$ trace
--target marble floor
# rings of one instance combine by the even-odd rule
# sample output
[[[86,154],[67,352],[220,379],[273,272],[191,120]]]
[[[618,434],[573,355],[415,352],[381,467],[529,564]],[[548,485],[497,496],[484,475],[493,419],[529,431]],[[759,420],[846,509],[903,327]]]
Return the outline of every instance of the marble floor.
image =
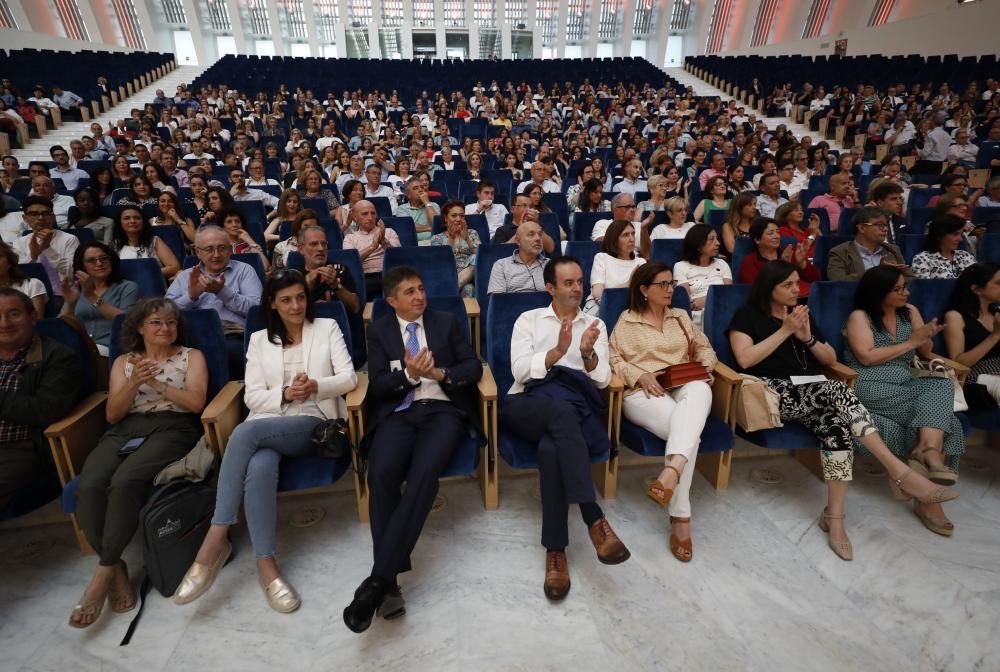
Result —
[[[651,465],[626,467],[621,470],[618,499],[604,504],[612,525],[633,552],[629,562],[612,568],[599,564],[577,514],[572,511],[569,556],[573,588],[566,602],[550,605],[542,595],[544,555],[538,543],[540,520],[537,480],[530,475],[501,480],[501,509],[484,513],[474,480],[449,481],[442,486],[443,506],[430,517],[414,557],[415,570],[401,578],[409,614],[393,622],[377,620],[365,635],[353,635],[342,623],[341,612],[371,564],[369,527],[358,524],[350,492],[281,498],[279,541],[283,571],[303,595],[303,608],[289,616],[272,612],[255,584],[254,562],[245,531],[235,534],[236,555],[207,596],[183,608],[153,593],[131,645],[118,647],[131,616],[106,612],[96,626],[84,631],[68,628],[65,622],[96,561],[79,555],[67,523],[0,532],[0,670],[48,671],[319,670],[573,670],[924,671],[1000,671],[1000,454],[975,446],[969,453],[984,468],[962,471],[960,499],[946,507],[958,530],[950,540],[927,532],[906,506],[891,500],[885,479],[858,473],[848,502],[848,529],[855,547],[855,562],[844,563],[829,550],[816,524],[825,496],[825,486],[791,458],[750,458],[735,461],[730,489],[717,493],[698,475],[693,485],[694,562],[684,566],[668,555],[666,515],[642,495],[644,481],[657,470]],[[325,518],[313,527],[294,527],[288,522],[309,505],[323,507]],[[782,473],[782,483],[764,484],[751,479],[750,471],[761,467]],[[141,566],[141,550],[135,541],[126,556],[133,569]]]

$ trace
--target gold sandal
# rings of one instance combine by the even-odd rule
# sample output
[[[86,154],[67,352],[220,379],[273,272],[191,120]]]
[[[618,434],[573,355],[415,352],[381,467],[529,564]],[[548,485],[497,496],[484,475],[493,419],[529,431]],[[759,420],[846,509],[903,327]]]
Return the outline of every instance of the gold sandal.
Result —
[[[679,539],[672,531],[669,541],[670,549],[675,558],[682,562],[690,562],[693,558],[693,549],[691,536],[683,540]],[[670,523],[689,523],[691,517],[683,518],[670,516]],[[687,551],[685,556],[680,554],[681,550]]]
[[[672,497],[674,490],[673,488],[667,488],[656,478],[647,488],[646,495],[655,501],[662,507],[666,507],[669,503]],[[677,474],[678,484],[681,477],[681,473],[677,468],[669,464],[664,468],[672,470]]]
[[[853,560],[853,548],[850,540],[843,542],[837,542],[833,541],[829,534],[830,529],[828,520],[842,520],[846,517],[843,515],[835,515],[829,514],[826,507],[825,507],[821,515],[818,525],[821,530],[828,535],[828,545],[841,560],[849,561]]]
[[[108,604],[111,610],[115,613],[126,613],[134,609],[136,605],[135,594],[130,583],[127,565],[122,559],[121,563],[124,576],[124,591],[118,591],[116,584],[119,580],[117,576],[112,582],[108,595]]]
[[[931,531],[942,536],[951,537],[954,531],[954,524],[944,516],[940,518],[929,515],[921,509],[919,501],[914,503],[914,513],[926,528]]]
[[[912,451],[908,461],[909,466],[918,473],[935,483],[941,485],[952,485],[956,483],[958,479],[958,474],[957,470],[945,466],[935,467],[929,465],[926,460],[927,447],[922,449],[917,448]]]
[[[905,480],[916,472],[913,468],[909,468],[897,479],[890,478],[890,487],[895,498],[900,501],[908,501],[911,499],[917,499],[920,503],[927,504],[939,504],[956,499],[961,495],[958,492],[940,487],[936,488],[931,494],[920,497],[916,497],[907,490],[903,484]]]

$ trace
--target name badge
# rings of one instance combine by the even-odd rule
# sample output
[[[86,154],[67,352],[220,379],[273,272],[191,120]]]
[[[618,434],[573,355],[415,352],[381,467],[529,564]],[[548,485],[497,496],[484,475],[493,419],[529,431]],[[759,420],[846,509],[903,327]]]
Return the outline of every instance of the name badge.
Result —
[[[402,370],[402,365],[400,360],[390,360],[390,371],[394,372]]]

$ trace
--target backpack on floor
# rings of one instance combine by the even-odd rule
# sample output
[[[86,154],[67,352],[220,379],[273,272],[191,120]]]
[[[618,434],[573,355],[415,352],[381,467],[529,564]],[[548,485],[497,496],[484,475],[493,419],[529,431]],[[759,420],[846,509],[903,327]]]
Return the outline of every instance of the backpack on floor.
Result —
[[[143,552],[146,576],[139,591],[140,606],[130,625],[121,645],[128,644],[141,616],[149,590],[154,587],[165,597],[172,597],[186,572],[193,562],[209,528],[214,511],[216,498],[216,488],[203,482],[177,480],[155,489],[140,513],[140,522],[143,544]]]

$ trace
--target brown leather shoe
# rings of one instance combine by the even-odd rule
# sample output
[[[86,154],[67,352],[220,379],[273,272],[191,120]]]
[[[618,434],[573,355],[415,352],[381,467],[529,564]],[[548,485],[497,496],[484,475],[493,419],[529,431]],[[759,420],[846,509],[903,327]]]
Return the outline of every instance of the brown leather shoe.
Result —
[[[564,551],[546,551],[546,571],[544,585],[544,594],[551,600],[563,600],[569,592],[571,586],[566,555]]]
[[[630,558],[630,552],[617,536],[608,523],[606,517],[602,517],[589,528],[589,534],[592,542],[597,552],[598,559],[605,564],[619,564]]]

